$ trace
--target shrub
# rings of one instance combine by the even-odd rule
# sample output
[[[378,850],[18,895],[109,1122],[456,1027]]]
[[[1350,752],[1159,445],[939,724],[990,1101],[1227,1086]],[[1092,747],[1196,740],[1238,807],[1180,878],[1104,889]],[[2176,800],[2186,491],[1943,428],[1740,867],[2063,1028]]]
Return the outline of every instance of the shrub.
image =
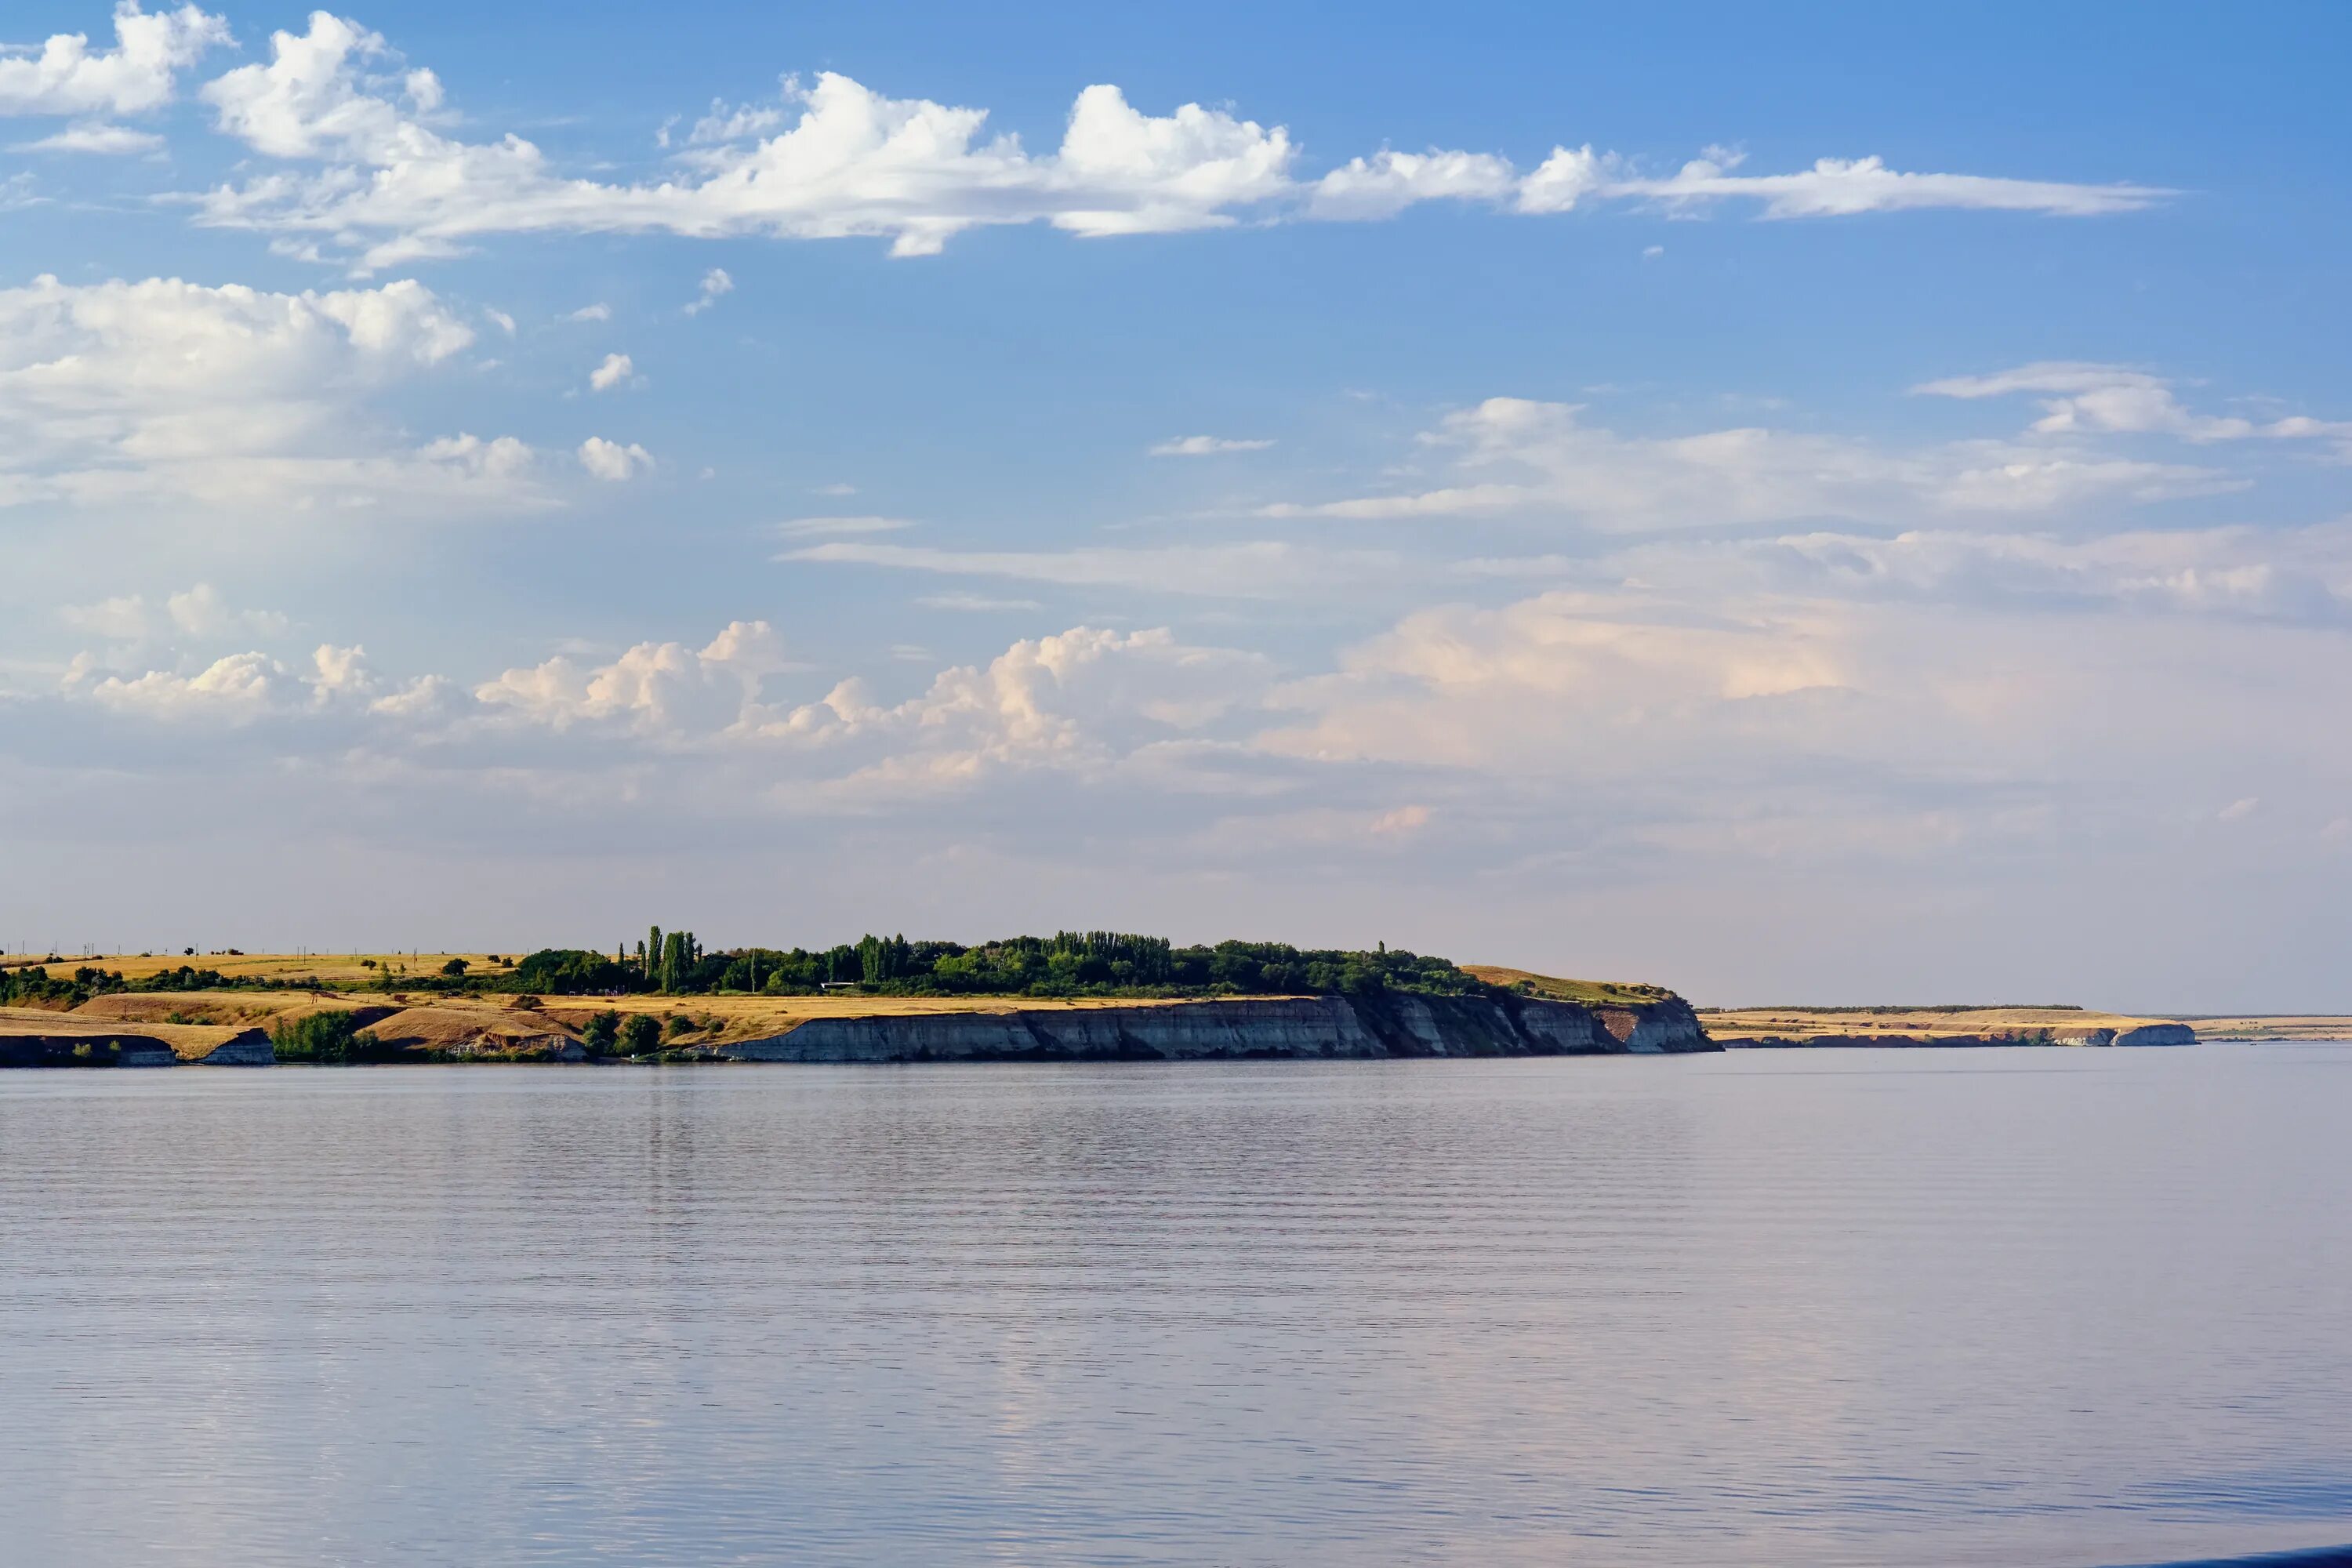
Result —
[[[590,1057],[601,1057],[611,1053],[616,1045],[621,1026],[621,1015],[615,1010],[606,1010],[591,1016],[583,1031],[583,1047]]]
[[[453,978],[462,977],[467,972],[469,966],[467,961],[462,958],[451,958],[441,966],[440,972],[443,975]]]
[[[617,1040],[624,1054],[631,1056],[643,1055],[658,1047],[661,1028],[651,1016],[640,1013],[632,1013],[620,1024]]]
[[[323,1065],[344,1065],[362,1056],[374,1043],[374,1037],[358,1029],[354,1012],[336,1008],[278,1023],[271,1031],[272,1043],[279,1060],[310,1062]]]

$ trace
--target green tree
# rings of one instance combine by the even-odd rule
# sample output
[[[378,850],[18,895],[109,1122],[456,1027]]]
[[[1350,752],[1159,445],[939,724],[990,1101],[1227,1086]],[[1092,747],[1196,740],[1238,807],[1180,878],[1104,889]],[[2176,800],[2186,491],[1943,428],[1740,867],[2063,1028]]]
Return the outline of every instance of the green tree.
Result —
[[[611,1054],[618,1039],[622,1020],[618,1011],[607,1009],[592,1016],[583,1029],[583,1045],[587,1056],[597,1057]]]
[[[660,1026],[652,1016],[643,1013],[631,1013],[619,1026],[618,1043],[623,1054],[633,1057],[646,1054],[659,1047]]]
[[[330,1009],[278,1024],[271,1031],[272,1045],[279,1060],[310,1062],[323,1065],[343,1065],[365,1054],[375,1043],[373,1037],[357,1028],[355,1013],[347,1009]]]

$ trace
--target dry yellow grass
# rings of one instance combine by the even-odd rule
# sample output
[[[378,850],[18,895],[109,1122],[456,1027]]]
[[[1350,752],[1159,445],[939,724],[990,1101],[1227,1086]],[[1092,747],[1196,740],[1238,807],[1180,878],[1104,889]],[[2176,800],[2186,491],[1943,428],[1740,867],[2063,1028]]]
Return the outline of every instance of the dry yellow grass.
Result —
[[[1166,1005],[1181,999],[887,996],[835,994],[811,996],[550,996],[540,998],[539,1016],[576,1034],[598,1012],[645,1013],[664,1020],[682,1015],[696,1026],[674,1037],[681,1045],[719,1044],[772,1037],[812,1019],[1072,1009]],[[439,995],[425,992],[386,993],[373,988],[327,993],[126,993],[95,998],[69,1014],[53,1012],[27,1016],[78,1020],[93,1028],[136,1024],[142,1033],[153,1034],[167,1021],[265,1027],[330,1007],[359,1008],[383,1016],[401,1010],[436,1016],[437,1031],[467,1033],[469,1023],[488,1033],[529,1032],[530,1015],[513,994]]]
[[[170,1023],[269,1028],[330,1008],[370,1006],[388,1012],[382,997],[360,998],[306,992],[159,992],[114,994],[98,996],[71,1010],[72,1017],[143,1024]]]
[[[1637,984],[1577,980],[1544,975],[1519,969],[1490,965],[1468,964],[1459,966],[1467,973],[1489,984],[1513,988],[1526,982],[1540,995],[1598,1005],[1629,1005],[1663,1000],[1670,994],[1662,987]]]
[[[510,965],[496,964],[484,953],[396,953],[241,954],[199,953],[190,955],[175,952],[145,954],[110,954],[95,957],[67,956],[48,967],[52,974],[68,973],[82,964],[121,973],[129,983],[183,966],[214,970],[230,978],[287,983],[315,977],[331,986],[352,987],[372,984],[379,972],[389,967],[403,967],[411,977],[436,976],[451,958],[464,958],[474,974],[496,975],[508,973]],[[509,961],[521,955],[520,952],[497,955]],[[9,960],[13,966],[29,962],[21,957]],[[362,961],[372,960],[377,968],[367,968]]]
[[[2181,1021],[2192,1023],[2202,1040],[2282,1039],[2352,1040],[2352,1016],[2284,1015],[2230,1017],[2183,1017]]]
[[[2047,1029],[2060,1034],[2100,1028],[2123,1029],[2174,1019],[2057,1008],[1991,1007],[1952,1011],[1889,1009],[1842,1010],[1788,1007],[1701,1012],[1699,1020],[1709,1037],[1716,1039],[1764,1037],[1809,1038],[1823,1036],[1878,1035],[1934,1037],[1997,1035]]]

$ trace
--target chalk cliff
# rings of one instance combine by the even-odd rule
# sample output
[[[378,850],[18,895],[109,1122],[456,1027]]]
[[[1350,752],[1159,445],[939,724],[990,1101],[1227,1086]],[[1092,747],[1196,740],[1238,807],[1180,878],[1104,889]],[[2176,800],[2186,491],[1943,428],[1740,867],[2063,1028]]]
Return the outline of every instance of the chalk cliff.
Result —
[[[1687,1004],[1672,997],[1632,1006],[1595,1006],[1534,997],[1459,997],[1384,993],[1366,996],[1189,1002],[1151,1005],[812,1019],[776,1036],[720,1045],[718,1053],[746,1061],[869,1062],[1435,1058],[1667,1053],[1714,1050]]]

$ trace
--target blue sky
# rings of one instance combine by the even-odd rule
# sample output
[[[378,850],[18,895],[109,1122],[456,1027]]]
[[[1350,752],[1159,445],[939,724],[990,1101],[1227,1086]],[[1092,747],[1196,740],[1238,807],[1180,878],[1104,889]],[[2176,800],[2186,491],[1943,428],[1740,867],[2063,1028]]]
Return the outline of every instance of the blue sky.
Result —
[[[806,942],[875,926],[967,938],[1071,923],[1370,943],[1673,984],[1706,1000],[1994,998],[2176,1007],[2351,1006],[2338,889],[2352,858],[2346,333],[2341,9],[1691,7],[1134,11],[697,7],[388,5],[350,14],[36,4],[10,10],[0,73],[0,816],[11,825],[0,941],[38,946],[604,943],[656,918],[720,941]]]

